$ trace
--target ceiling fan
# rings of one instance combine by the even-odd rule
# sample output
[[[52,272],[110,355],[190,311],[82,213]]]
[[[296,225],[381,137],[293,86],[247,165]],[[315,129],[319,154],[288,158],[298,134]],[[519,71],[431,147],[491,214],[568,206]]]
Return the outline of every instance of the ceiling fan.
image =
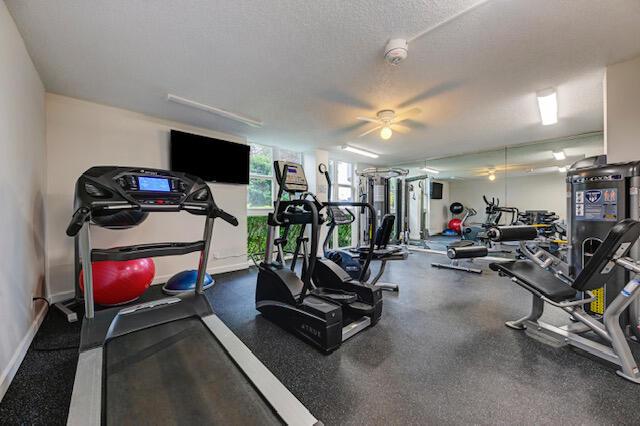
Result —
[[[413,108],[398,114],[393,110],[382,110],[377,113],[375,118],[367,117],[355,117],[359,120],[378,124],[376,126],[359,135],[358,137],[363,137],[381,128],[380,137],[384,140],[390,139],[394,131],[401,133],[406,133],[411,130],[409,127],[399,124],[403,121],[410,119],[420,114],[421,110],[418,108]]]

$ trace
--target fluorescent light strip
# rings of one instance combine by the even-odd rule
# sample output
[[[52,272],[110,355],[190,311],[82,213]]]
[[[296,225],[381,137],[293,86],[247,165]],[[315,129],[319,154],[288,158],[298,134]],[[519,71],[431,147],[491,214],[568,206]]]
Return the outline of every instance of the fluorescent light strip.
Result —
[[[225,110],[207,105],[171,94],[168,94],[167,99],[172,102],[197,109],[242,123],[250,126],[259,128],[263,126],[263,122]]]
[[[554,124],[558,122],[558,107],[556,91],[553,89],[548,89],[538,93],[537,96],[538,107],[539,109],[542,122],[542,125],[550,125]]]
[[[379,156],[380,155],[374,153],[357,148],[352,147],[347,145],[342,147],[342,150],[350,152],[364,156],[371,158],[378,158]]]
[[[425,167],[420,170],[422,170],[426,172],[437,174],[441,173],[437,170],[431,168]]]

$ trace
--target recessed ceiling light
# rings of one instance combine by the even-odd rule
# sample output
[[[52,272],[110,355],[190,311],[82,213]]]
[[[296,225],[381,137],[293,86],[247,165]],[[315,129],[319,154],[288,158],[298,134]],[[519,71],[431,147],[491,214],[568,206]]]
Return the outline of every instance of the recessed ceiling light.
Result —
[[[438,170],[426,167],[424,167],[420,170],[430,173],[437,174],[441,173]]]
[[[557,123],[558,119],[558,108],[557,97],[555,89],[552,88],[537,92],[537,97],[538,107],[540,112],[541,120],[543,125],[551,125]]]
[[[565,154],[562,150],[558,152],[552,152],[553,157],[557,160],[560,161],[562,161],[566,159],[566,155]]]
[[[377,158],[380,156],[379,155],[368,151],[353,147],[347,145],[342,147],[342,150],[346,151],[365,156],[371,158]]]

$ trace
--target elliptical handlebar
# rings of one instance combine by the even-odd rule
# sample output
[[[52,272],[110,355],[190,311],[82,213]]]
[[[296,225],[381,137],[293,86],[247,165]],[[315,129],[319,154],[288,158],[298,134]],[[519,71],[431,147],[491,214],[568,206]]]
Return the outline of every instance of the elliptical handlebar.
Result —
[[[364,202],[341,201],[339,202],[327,202],[322,204],[325,206],[350,207],[360,207],[363,209],[368,209],[370,213],[370,236],[369,249],[358,281],[363,281],[369,268],[375,249],[375,233],[377,229],[377,223],[375,211],[371,204]]]

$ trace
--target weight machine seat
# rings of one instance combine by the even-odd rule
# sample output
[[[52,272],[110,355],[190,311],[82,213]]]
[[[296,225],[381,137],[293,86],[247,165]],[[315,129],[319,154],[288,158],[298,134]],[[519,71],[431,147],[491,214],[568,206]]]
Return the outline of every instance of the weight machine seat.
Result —
[[[577,294],[576,290],[567,283],[559,279],[552,273],[529,261],[520,260],[501,263],[491,263],[490,268],[495,271],[510,277],[515,278],[517,283],[538,296],[543,296],[555,302],[565,301],[574,298]]]

